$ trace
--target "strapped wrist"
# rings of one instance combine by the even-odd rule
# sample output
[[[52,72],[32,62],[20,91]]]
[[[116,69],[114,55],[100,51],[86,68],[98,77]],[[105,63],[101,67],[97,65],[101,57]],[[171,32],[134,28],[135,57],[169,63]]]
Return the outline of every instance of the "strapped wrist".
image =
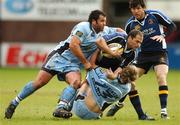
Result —
[[[166,35],[164,33],[160,35],[163,36],[165,39]]]

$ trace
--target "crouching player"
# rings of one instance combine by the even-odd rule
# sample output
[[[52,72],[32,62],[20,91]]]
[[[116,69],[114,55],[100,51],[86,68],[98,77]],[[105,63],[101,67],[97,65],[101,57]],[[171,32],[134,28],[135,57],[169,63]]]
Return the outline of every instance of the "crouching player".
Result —
[[[136,67],[132,65],[130,65],[122,69],[121,68],[117,68],[114,72],[110,69],[103,72],[100,67],[90,70],[87,74],[86,80],[80,88],[75,100],[73,107],[73,112],[79,117],[83,119],[97,119],[101,118],[103,111],[110,105],[120,99],[124,97],[130,90],[132,81],[136,81],[137,75]]]

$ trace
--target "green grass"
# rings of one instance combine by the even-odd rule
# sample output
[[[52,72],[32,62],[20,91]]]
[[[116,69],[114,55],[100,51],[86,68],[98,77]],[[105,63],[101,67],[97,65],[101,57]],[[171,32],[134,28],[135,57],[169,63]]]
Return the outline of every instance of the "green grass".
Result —
[[[21,103],[17,109],[12,119],[10,120],[4,119],[4,112],[6,107],[9,103],[17,94],[28,81],[35,77],[38,71],[37,69],[13,69],[1,68],[0,71],[0,125],[85,125],[117,125],[178,125],[180,122],[180,95],[179,97],[180,89],[180,71],[170,70],[168,77],[169,88],[168,109],[169,114],[171,118],[170,120],[164,120],[160,119],[160,108],[158,94],[158,86],[154,75],[152,71],[140,78],[137,82],[137,86],[141,99],[142,104],[144,111],[151,115],[157,119],[156,121],[141,121],[137,120],[137,116],[128,98],[125,101],[125,107],[118,112],[116,116],[112,118],[108,118],[104,116],[101,120],[81,120],[77,117],[75,115],[71,118],[67,120],[63,119],[59,119],[53,118],[52,113],[56,105],[59,94],[67,84],[66,83],[57,81],[56,77],[50,81],[50,83],[45,86],[29,97],[23,101]]]

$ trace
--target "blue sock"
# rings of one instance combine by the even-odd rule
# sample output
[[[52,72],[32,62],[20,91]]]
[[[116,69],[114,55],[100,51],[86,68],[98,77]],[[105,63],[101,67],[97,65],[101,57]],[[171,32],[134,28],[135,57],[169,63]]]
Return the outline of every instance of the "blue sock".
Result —
[[[20,101],[24,99],[28,96],[32,94],[36,89],[34,87],[33,89],[32,82],[31,80],[30,83],[29,81],[17,96],[13,101],[12,99],[12,103],[16,106],[18,105]]]
[[[76,91],[78,91],[71,86],[69,86],[65,88],[62,93],[60,97],[60,102],[57,106],[57,108],[63,108],[69,110],[71,109],[69,108],[73,106],[70,105],[72,105],[76,95]]]
[[[73,106],[74,101],[78,92],[77,90],[76,92],[71,100],[68,105],[67,108],[68,111],[71,111]]]

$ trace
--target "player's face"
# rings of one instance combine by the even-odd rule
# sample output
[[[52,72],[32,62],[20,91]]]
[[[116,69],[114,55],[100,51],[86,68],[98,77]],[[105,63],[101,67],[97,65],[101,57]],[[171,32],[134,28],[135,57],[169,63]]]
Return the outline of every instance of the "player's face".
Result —
[[[101,15],[100,15],[97,21],[95,19],[92,23],[93,27],[96,32],[97,33],[101,31],[103,31],[104,27],[106,24],[106,17],[105,17]]]
[[[140,47],[143,40],[143,37],[139,35],[135,35],[137,36],[133,38],[131,37],[128,38],[128,48],[135,49]]]
[[[138,6],[130,9],[132,14],[135,18],[139,20],[144,18],[145,16],[145,9],[143,8],[139,5]]]

